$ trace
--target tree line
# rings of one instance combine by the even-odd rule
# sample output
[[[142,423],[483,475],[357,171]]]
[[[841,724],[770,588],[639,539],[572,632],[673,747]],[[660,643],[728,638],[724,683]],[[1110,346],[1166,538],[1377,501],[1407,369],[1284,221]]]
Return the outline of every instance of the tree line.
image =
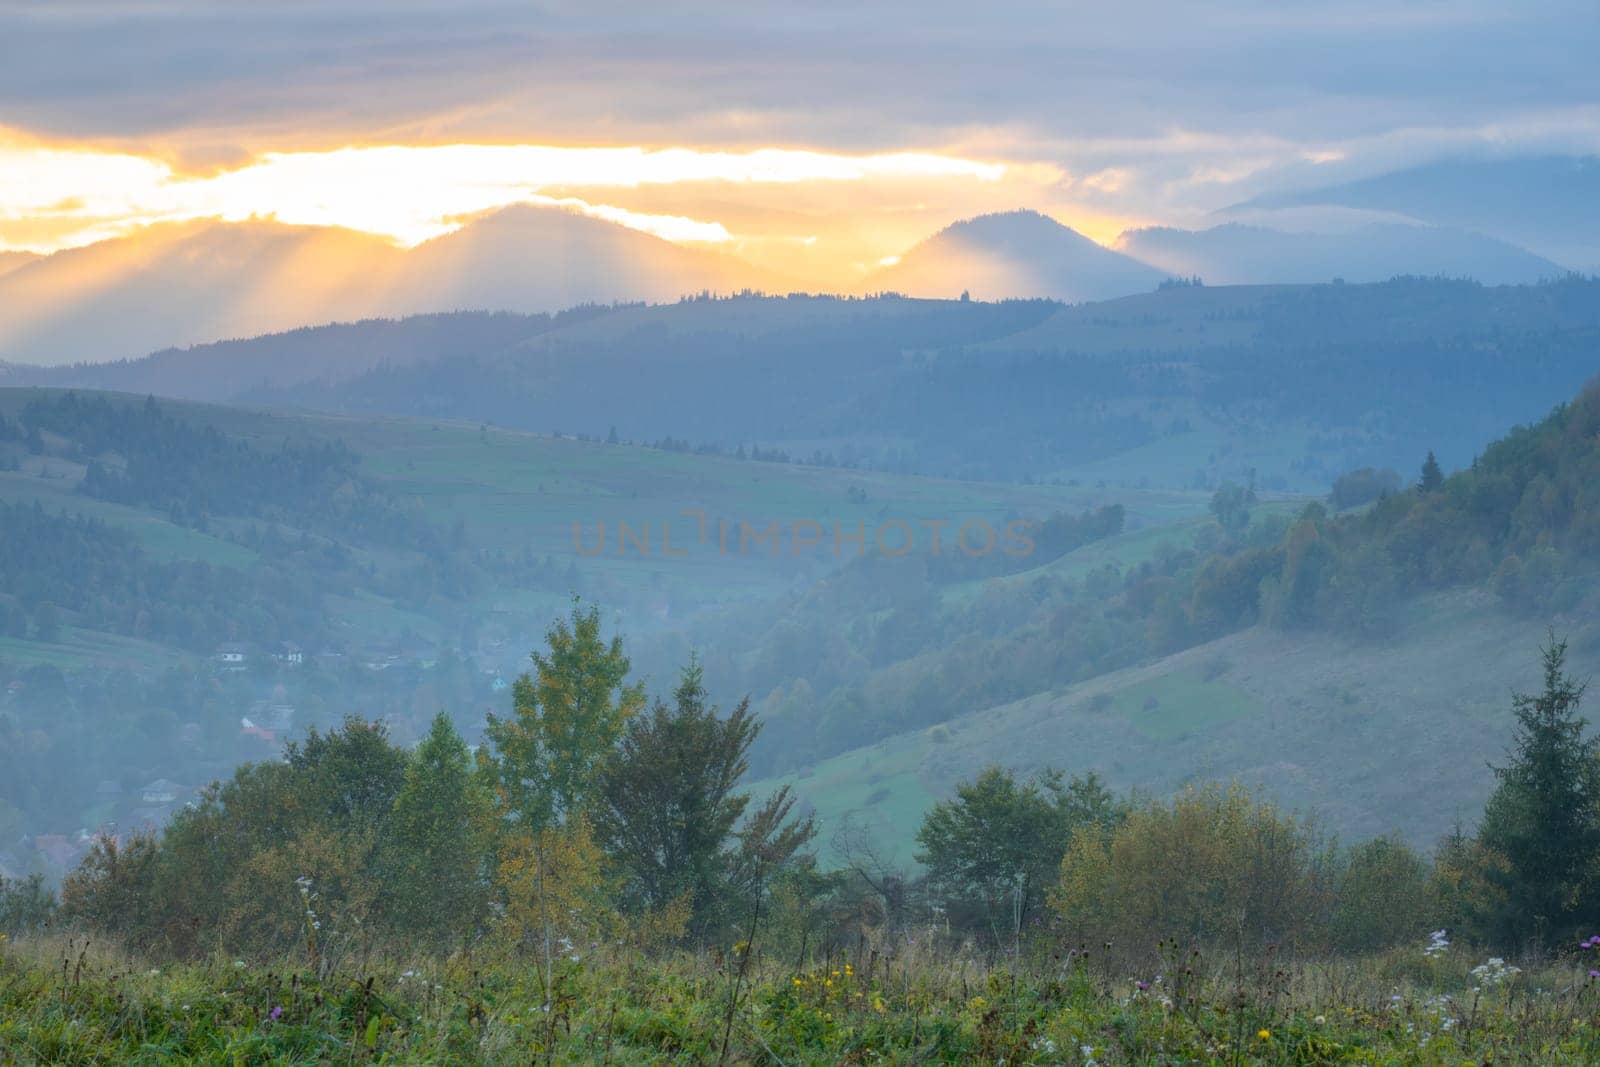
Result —
[[[997,957],[1094,944],[1108,951],[1147,952],[1152,940],[1306,955],[1367,953],[1427,943],[1428,930],[1509,951],[1557,950],[1600,925],[1600,746],[1579,711],[1585,688],[1565,671],[1566,644],[1552,636],[1543,653],[1543,690],[1513,697],[1514,738],[1477,828],[1452,832],[1429,856],[1390,836],[1342,846],[1311,817],[1282,810],[1238,785],[1195,785],[1170,798],[1112,794],[1097,777],[987,769],[928,811],[917,834],[919,872],[878,862],[872,844],[841,827],[833,842],[841,866],[823,871],[813,852],[817,828],[785,787],[758,798],[739,788],[759,726],[743,703],[726,715],[707,703],[702,667],[692,659],[669,698],[647,702],[618,638],[604,639],[597,610],[577,608],[554,626],[514,690],[510,715],[489,717],[482,746],[471,750],[442,713],[414,751],[395,747],[380,724],[356,719],[289,745],[281,761],[244,765],[155,835],[100,840],[53,900],[37,879],[0,885],[0,920],[14,933],[61,921],[160,955],[307,950],[315,960],[384,947],[443,953],[493,941],[543,960],[621,941],[645,952],[674,945],[721,945],[756,932],[792,950],[923,933]]]
[[[598,609],[575,610],[551,628],[530,672],[515,684],[510,715],[488,719],[485,745],[472,752],[442,712],[413,752],[394,746],[381,724],[355,718],[289,745],[282,761],[245,765],[174,817],[162,834],[102,839],[61,888],[64,917],[148,950],[193,956],[222,945],[268,953],[305,941],[325,949],[367,936],[432,949],[458,948],[495,931],[531,948],[609,940],[643,930],[653,939],[718,936],[778,882],[811,870],[805,847],[816,832],[785,789],[758,800],[737,789],[758,725],[743,705],[725,716],[707,704],[699,666],[691,661],[670,699],[649,705],[618,639],[603,639]]]

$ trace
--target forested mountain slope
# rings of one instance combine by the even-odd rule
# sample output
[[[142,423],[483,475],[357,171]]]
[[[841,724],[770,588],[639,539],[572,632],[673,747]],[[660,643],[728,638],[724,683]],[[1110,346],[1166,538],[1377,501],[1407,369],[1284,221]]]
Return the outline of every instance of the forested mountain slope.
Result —
[[[1324,491],[1341,472],[1363,466],[1408,467],[1429,448],[1449,467],[1464,465],[1508,424],[1536,418],[1591,375],[1600,357],[1600,280],[1495,288],[1444,280],[1398,279],[1382,284],[1242,287],[1179,286],[1099,304],[754,297],[580,310],[553,318],[457,316],[316,330],[157,356],[112,368],[11,372],[13,382],[92,386],[279,406],[466,419],[539,432],[565,432],[734,450],[755,447],[799,459],[965,478],[1199,487],[1249,479],[1279,490]]]
[[[1319,808],[1336,830],[1367,834],[1398,830],[1422,844],[1444,832],[1457,815],[1478,810],[1494,779],[1459,771],[1498,757],[1508,737],[1507,699],[1513,680],[1533,685],[1534,651],[1550,627],[1571,637],[1579,674],[1600,664],[1600,385],[1593,386],[1534,426],[1516,429],[1486,450],[1472,467],[1445,478],[1430,468],[1419,484],[1338,515],[1319,503],[1286,517],[1239,517],[1238,499],[1219,508],[1215,552],[1174,545],[1137,566],[1092,571],[1076,582],[1051,576],[1072,559],[986,587],[991,612],[1014,611],[1002,637],[986,644],[974,628],[920,658],[927,696],[1000,678],[1024,685],[1014,663],[1035,663],[1032,691],[888,737],[788,775],[834,824],[848,817],[875,827],[884,841],[902,840],[926,804],[987,763],[1101,771],[1118,784],[1164,792],[1188,780],[1238,776],[1294,804]],[[1101,669],[1074,674],[1084,648],[1116,650]],[[963,610],[947,592],[942,619],[963,618]],[[868,700],[862,715],[884,710]]]

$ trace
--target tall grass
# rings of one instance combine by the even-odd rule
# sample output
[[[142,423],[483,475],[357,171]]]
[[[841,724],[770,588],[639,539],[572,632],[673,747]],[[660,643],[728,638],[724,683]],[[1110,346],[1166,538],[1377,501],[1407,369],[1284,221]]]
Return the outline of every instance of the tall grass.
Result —
[[[931,934],[800,959],[777,959],[757,945],[652,958],[613,946],[566,953],[551,971],[509,948],[489,947],[448,957],[243,960],[222,957],[174,966],[137,958],[113,947],[60,936],[0,944],[0,1063],[748,1063],[752,1064],[927,1063],[1051,1064],[1240,1063],[1600,1063],[1600,990],[1581,961],[1526,961],[1523,969],[1481,969],[1482,961],[1454,950],[1427,957],[1419,947],[1361,959],[1280,961],[1274,951],[1213,953],[1170,942],[1133,956],[1088,946],[1060,947],[1000,969],[941,945]]]

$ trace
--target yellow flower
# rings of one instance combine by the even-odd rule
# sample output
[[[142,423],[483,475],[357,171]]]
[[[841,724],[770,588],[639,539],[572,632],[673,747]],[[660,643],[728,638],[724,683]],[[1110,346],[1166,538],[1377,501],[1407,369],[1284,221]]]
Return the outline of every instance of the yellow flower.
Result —
[[[875,995],[873,998],[873,1007],[876,1012],[883,1013],[887,1009],[883,998],[879,995]]]
[[[793,984],[797,987],[803,986],[803,980],[799,977],[794,977],[792,980]]]
[[[1257,1037],[1262,1040],[1271,1040],[1272,1035],[1270,1030],[1264,1028],[1258,1031]]]

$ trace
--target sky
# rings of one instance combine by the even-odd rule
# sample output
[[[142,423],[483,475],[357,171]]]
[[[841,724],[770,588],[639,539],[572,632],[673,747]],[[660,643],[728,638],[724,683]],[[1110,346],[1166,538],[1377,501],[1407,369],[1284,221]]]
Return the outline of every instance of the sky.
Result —
[[[1521,3],[1286,0],[1140,3],[787,0],[783,3],[461,2],[446,5],[405,0],[120,0],[13,0],[0,6],[0,248],[52,252],[172,219],[262,217],[356,228],[408,245],[448,231],[474,213],[513,202],[551,203],[800,274],[869,270],[946,223],[987,211],[1032,207],[1107,243],[1125,228],[1146,224],[1205,225],[1214,211],[1262,192],[1318,186],[1451,156],[1600,152],[1600,18],[1594,0]]]

